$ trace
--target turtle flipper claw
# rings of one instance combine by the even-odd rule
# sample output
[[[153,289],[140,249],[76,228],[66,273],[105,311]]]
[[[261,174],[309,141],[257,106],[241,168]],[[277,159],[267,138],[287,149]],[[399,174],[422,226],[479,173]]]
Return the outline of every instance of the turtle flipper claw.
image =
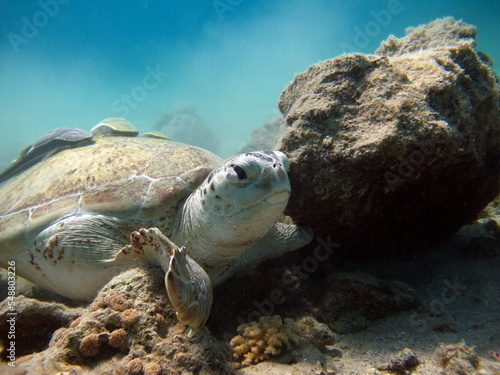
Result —
[[[185,247],[179,248],[157,228],[150,228],[132,232],[130,236],[131,243],[123,248],[117,256],[114,261],[118,261],[124,258],[144,254],[149,261],[159,264],[166,273],[165,280],[167,292],[170,300],[180,321],[190,326],[189,337],[191,337],[202,328],[209,316],[213,299],[211,280],[202,267],[187,255]]]
[[[169,298],[176,311],[177,318],[182,322],[190,326],[190,330],[187,336],[192,337],[197,332],[203,328],[209,316],[213,299],[212,287],[210,278],[200,265],[186,255],[185,246],[175,250],[170,259],[170,266],[165,278],[166,285]]]

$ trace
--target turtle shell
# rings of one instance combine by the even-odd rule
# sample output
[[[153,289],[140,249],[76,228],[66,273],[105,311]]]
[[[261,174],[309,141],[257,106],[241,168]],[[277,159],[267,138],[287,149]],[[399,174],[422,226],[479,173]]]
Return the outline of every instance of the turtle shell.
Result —
[[[166,215],[173,214],[173,210],[198,187],[213,168],[222,161],[219,157],[205,150],[181,143],[159,138],[110,136],[97,138],[94,144],[77,148],[64,150],[44,160],[0,186],[0,243],[3,247],[2,252],[17,252],[22,244],[63,216],[83,212],[107,215],[146,225]]]

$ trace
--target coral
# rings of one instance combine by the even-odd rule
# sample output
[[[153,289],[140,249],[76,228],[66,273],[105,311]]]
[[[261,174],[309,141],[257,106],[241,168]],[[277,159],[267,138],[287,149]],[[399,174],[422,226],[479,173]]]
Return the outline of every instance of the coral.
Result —
[[[185,335],[186,327],[178,321],[166,295],[163,271],[159,268],[150,268],[146,266],[129,270],[114,278],[106,285],[86,311],[67,328],[62,328],[54,333],[48,349],[32,355],[22,364],[27,370],[34,369],[37,373],[50,372],[47,366],[49,362],[54,363],[59,367],[79,374],[82,368],[87,368],[96,374],[109,373],[153,375],[168,373],[196,373],[202,375],[218,375],[229,374],[231,369],[229,362],[230,354],[223,352],[215,345],[214,340],[207,332],[201,331],[191,339],[187,339]]]
[[[237,360],[242,358],[241,365],[248,365],[255,364],[277,355],[288,349],[299,341],[301,332],[293,320],[289,318],[282,319],[280,316],[262,316],[258,322],[252,322],[243,324],[238,327],[240,334],[232,338],[230,342],[234,349],[234,356]]]
[[[109,345],[115,348],[122,348],[126,344],[127,336],[127,332],[124,328],[121,328],[117,329],[112,332],[111,333],[109,337]]]
[[[16,296],[15,305],[17,313],[16,322],[16,355],[21,356],[44,350],[48,346],[51,337],[55,331],[62,327],[68,327],[72,321],[84,313],[85,309],[81,307],[69,307],[60,303],[49,302],[45,302],[20,295]],[[10,300],[6,298],[0,304],[0,332],[8,332],[8,315],[11,311]],[[0,356],[5,359],[6,352],[0,348]]]
[[[116,292],[117,293],[114,293],[110,292],[110,293],[106,295],[105,300],[108,304],[111,309],[118,311],[125,311],[125,310],[130,308],[132,304],[128,301],[122,296]]]
[[[144,375],[159,375],[162,373],[162,369],[161,365],[155,362],[150,362],[152,363],[147,364],[144,370]]]
[[[108,307],[114,310],[119,311],[124,311],[132,307],[130,303],[122,296],[117,292],[113,290],[106,294],[99,295],[94,301],[89,308],[90,311],[94,311],[100,309]]]
[[[439,364],[444,370],[440,373],[443,375],[458,375],[475,374],[479,364],[479,359],[478,355],[475,351],[473,346],[466,346],[463,340],[461,342],[454,344],[442,344],[437,348],[435,353]]]
[[[124,327],[130,327],[137,323],[139,319],[139,315],[137,310],[133,308],[129,308],[131,309],[124,310],[121,315],[121,317],[122,323]]]
[[[135,358],[128,362],[127,367],[127,374],[130,375],[142,375],[143,373],[143,365],[142,361],[138,358]]]
[[[83,356],[90,357],[95,355],[99,352],[100,346],[100,344],[99,335],[95,333],[92,333],[82,338],[80,342],[79,349]]]

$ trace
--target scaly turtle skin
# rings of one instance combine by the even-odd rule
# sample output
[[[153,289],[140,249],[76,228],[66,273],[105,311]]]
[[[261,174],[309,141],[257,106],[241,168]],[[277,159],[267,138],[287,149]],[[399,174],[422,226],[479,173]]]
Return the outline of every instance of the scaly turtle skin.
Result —
[[[112,277],[145,261],[159,264],[166,273],[167,292],[180,320],[191,326],[191,334],[201,329],[208,317],[212,301],[212,288],[242,268],[254,266],[263,260],[294,250],[308,243],[312,238],[311,230],[278,222],[286,206],[290,192],[287,157],[281,152],[262,151],[237,155],[224,161],[206,150],[165,139],[109,135],[94,138],[95,143],[87,146],[63,150],[13,178],[0,187],[0,266],[7,267],[9,261],[15,261],[17,274],[45,288],[75,300],[91,300]]]
[[[65,127],[61,127],[48,132],[36,140],[33,144],[26,147],[21,151],[19,158],[12,163],[9,167],[0,174],[0,184],[29,168],[40,161],[66,148],[74,148],[87,145],[93,143],[92,134],[84,130]]]

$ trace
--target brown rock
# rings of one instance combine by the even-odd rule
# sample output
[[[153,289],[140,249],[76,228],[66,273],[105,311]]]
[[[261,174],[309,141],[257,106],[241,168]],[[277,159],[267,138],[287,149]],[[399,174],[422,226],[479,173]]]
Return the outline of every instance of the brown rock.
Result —
[[[422,49],[426,49],[444,46],[458,46],[464,42],[469,44],[474,48],[476,44],[477,28],[462,21],[456,20],[451,17],[439,19],[433,21],[428,24],[417,27],[411,27],[405,30],[405,36],[401,38],[397,38],[392,35],[389,36],[387,40],[383,41],[380,46],[376,51],[376,54],[390,56],[399,55],[411,52],[416,52]]]
[[[326,280],[325,285],[330,285],[322,298],[321,307],[321,315],[334,331],[341,333],[349,333],[365,329],[368,323],[367,319],[378,319],[403,310],[409,310],[418,306],[417,292],[409,285],[401,281],[393,280],[380,280],[370,274],[359,272],[339,272],[332,275]]]
[[[397,54],[394,46],[404,45],[392,39],[391,56],[353,54],[318,63],[296,77],[280,96],[279,105],[288,127],[278,147],[290,157],[292,193],[287,213],[300,223],[314,228],[319,235],[332,234],[345,251],[350,251],[346,244],[366,245],[365,251],[358,247],[359,255],[380,253],[403,241],[410,245],[448,237],[464,224],[472,220],[499,192],[500,128],[499,91],[495,75],[484,56],[474,50],[474,33],[468,32],[457,42],[451,18],[441,21],[439,37],[433,42],[426,33],[427,43],[420,43],[418,51]],[[446,42],[446,33],[454,42]],[[420,40],[417,32],[411,39]]]
[[[415,367],[419,364],[419,361],[416,354],[409,348],[406,348],[401,351],[389,359],[387,364],[379,367],[378,369],[382,371],[389,371],[394,372],[398,374],[409,374],[411,369]]]

